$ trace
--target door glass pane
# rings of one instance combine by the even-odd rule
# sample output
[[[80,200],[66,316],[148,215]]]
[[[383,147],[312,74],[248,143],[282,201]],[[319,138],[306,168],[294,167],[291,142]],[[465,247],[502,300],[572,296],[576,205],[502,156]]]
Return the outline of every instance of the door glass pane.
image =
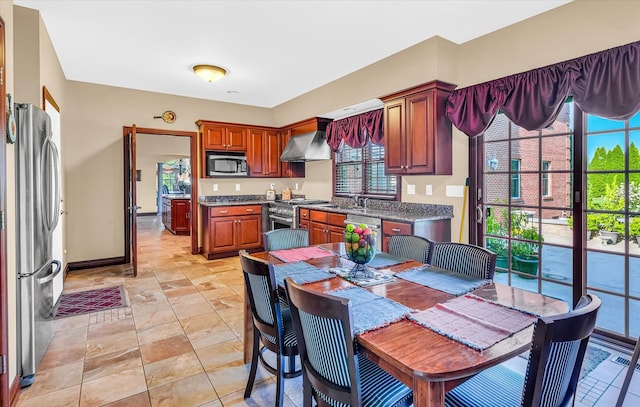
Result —
[[[512,159],[518,159],[521,163],[520,167],[522,171],[539,171],[540,167],[539,142],[539,138],[528,138],[530,139],[514,140],[511,144],[511,155]]]
[[[486,204],[506,204],[509,200],[509,188],[510,178],[509,174],[502,174],[486,173],[485,177],[484,200]]]
[[[546,175],[550,194],[542,196],[542,206],[549,207],[557,207],[569,209],[572,209],[572,201],[573,177],[571,173],[550,173]],[[543,187],[545,180],[545,175],[543,172],[542,177]]]
[[[587,136],[587,171],[593,171],[624,170],[625,166],[624,148],[625,144],[624,133],[607,133],[603,134],[595,134]]]
[[[598,313],[596,325],[597,327],[617,333],[624,334],[624,322],[626,315],[624,311],[624,301],[623,297],[604,293],[596,291],[588,290],[588,292],[596,295],[601,299],[602,303],[601,307]]]
[[[496,171],[509,171],[509,166],[508,141],[502,141],[498,142],[485,143],[485,172]]]
[[[640,170],[640,131],[631,131],[629,134],[629,170]],[[638,181],[637,176],[631,180]]]
[[[618,172],[610,173],[587,173],[587,209],[612,212],[617,211],[623,211],[625,208],[625,194],[624,183],[625,177],[624,173]]]
[[[640,298],[640,258],[636,257],[629,257],[629,295]],[[640,315],[639,313],[635,315]]]
[[[640,335],[640,318],[629,318],[629,336],[633,338],[638,338]],[[635,316],[640,315],[640,301],[632,299],[629,302],[629,315]]]
[[[587,267],[588,271],[587,280],[587,286],[590,288],[597,288],[622,294],[624,293],[624,268],[625,256],[608,253],[603,253],[592,251],[587,251]]]
[[[569,304],[570,309],[572,306],[572,290],[571,286],[564,285],[548,281],[542,281],[542,294],[556,298],[564,301]]]
[[[562,135],[542,138],[542,155],[543,161],[549,162],[551,166],[550,170],[556,171],[563,170],[572,170],[573,156],[572,158],[573,150],[572,135]]]
[[[504,114],[499,113],[495,117],[489,128],[485,131],[483,136],[485,141],[503,140],[509,138],[510,125],[510,121]]]
[[[512,195],[512,200],[517,199],[517,204],[535,206],[539,206],[539,179],[540,175],[537,173],[519,173],[520,190],[520,194],[518,198]]]
[[[542,264],[542,274],[544,278],[568,284],[571,284],[573,280],[572,267],[573,269],[573,250],[570,248],[566,248],[545,244],[542,247],[542,254],[541,258]]]
[[[608,119],[592,115],[588,115],[586,122],[586,131],[590,133],[603,130],[611,130],[620,129],[624,128],[624,121]]]
[[[630,119],[630,126],[631,128],[640,127],[640,112],[636,114]]]

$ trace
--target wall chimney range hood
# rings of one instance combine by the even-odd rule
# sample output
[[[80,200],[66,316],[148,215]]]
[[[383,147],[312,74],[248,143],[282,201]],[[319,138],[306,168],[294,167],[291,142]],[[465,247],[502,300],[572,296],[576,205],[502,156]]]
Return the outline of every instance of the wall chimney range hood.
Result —
[[[332,153],[330,148],[326,141],[325,135],[325,131],[316,131],[291,137],[288,142],[280,158],[281,162],[301,162],[323,160],[330,160],[332,157]]]

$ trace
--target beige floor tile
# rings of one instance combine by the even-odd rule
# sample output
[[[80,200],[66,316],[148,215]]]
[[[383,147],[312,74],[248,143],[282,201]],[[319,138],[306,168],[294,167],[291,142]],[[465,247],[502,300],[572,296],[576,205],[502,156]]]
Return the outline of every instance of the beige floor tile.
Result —
[[[199,330],[189,330],[185,327],[186,334],[194,349],[199,349],[203,348],[238,338],[236,334],[221,318],[219,323],[210,325]],[[202,315],[208,315],[207,313]],[[197,318],[197,316],[191,318]]]
[[[184,334],[182,327],[177,320],[168,323],[152,326],[145,329],[139,330],[137,332],[139,345],[143,345],[160,340]]]
[[[84,361],[86,347],[84,342],[77,342],[66,345],[53,348],[46,352],[38,368],[43,370],[55,367],[57,367]]]
[[[99,337],[87,340],[86,351],[86,358],[92,358],[97,356],[119,351],[123,351],[138,346],[137,336],[135,331],[127,331],[106,336]]]
[[[135,395],[106,404],[100,407],[151,407],[151,403],[150,401],[148,392],[144,391]]]
[[[161,283],[160,284],[161,289],[165,291],[180,288],[187,287],[191,287],[192,285],[190,279],[186,278],[185,278],[177,280],[169,281]]]
[[[164,292],[169,301],[173,298],[186,296],[192,294],[197,294],[198,290],[189,282],[188,286],[173,288],[168,289],[164,289]],[[188,281],[190,280],[185,280]]]
[[[198,406],[218,399],[218,397],[205,372],[197,375],[189,377],[158,387],[149,390],[152,407]]]
[[[168,297],[168,301],[174,308],[179,305],[186,305],[197,304],[206,301],[202,296],[195,288],[196,287],[190,286],[193,288],[193,292],[187,293],[183,295],[179,295],[171,297]]]
[[[88,331],[88,315],[87,317],[87,321],[83,327],[80,327],[64,329],[54,331],[53,338],[49,346],[49,349],[53,349],[59,347],[65,347],[77,343],[86,343]]]
[[[139,367],[122,371],[87,382],[83,382],[80,398],[80,406],[99,406],[138,394],[147,390],[143,367]]]
[[[239,340],[235,339],[201,349],[196,349],[196,352],[200,360],[206,371],[227,367],[243,365],[243,351],[242,344]]]
[[[273,407],[276,393],[276,388],[275,383],[270,383],[270,381],[266,381],[258,384],[253,389],[251,397],[245,400],[243,396],[244,390],[221,397],[222,404],[226,407]],[[283,401],[283,407],[295,407],[295,405],[286,395],[286,390]]]
[[[140,346],[140,350],[144,364],[152,363],[186,353],[191,352],[193,349],[187,337],[183,334],[178,336],[172,337],[142,345]]]
[[[167,384],[181,379],[199,374],[205,372],[195,352],[189,352],[177,356],[144,365],[144,369],[148,388],[153,388]]]
[[[160,309],[146,308],[150,305],[144,305],[144,312],[136,312],[137,307],[133,307],[134,321],[137,330],[141,330],[147,329],[150,327],[166,323],[172,322],[177,320],[177,317],[175,313],[168,303],[166,301],[168,308],[162,307]],[[153,308],[153,305],[149,306]]]
[[[227,297],[237,296],[237,293],[227,285],[220,283],[216,283],[214,289],[208,289],[200,291],[201,295],[207,300],[211,302],[217,300]]]
[[[89,314],[83,314],[81,315],[71,316],[69,317],[57,319],[54,320],[54,333],[62,332],[66,331],[70,329],[83,328],[87,326],[89,318]]]
[[[80,384],[82,380],[83,361],[78,362],[48,369],[37,369],[34,384],[29,387],[22,390],[21,395],[21,399],[29,399],[44,394],[75,386]]]
[[[142,361],[139,348],[136,346],[129,349],[109,353],[86,359],[84,366],[83,381],[86,382],[117,373],[120,371],[129,370],[142,366]]]
[[[20,397],[17,407],[63,407],[76,406],[79,404],[81,384],[73,386],[35,396],[28,398]]]
[[[214,388],[219,396],[222,397],[241,390],[244,391],[246,387],[250,369],[250,364],[242,365],[214,369],[206,372],[210,380],[213,384]],[[271,379],[273,376],[260,364],[259,364],[254,385],[263,381]]]
[[[135,331],[136,328],[134,323],[133,318],[124,318],[126,319],[121,319],[102,323],[89,325],[88,329],[87,340],[95,339],[101,337],[110,335],[114,333],[121,333],[129,331]]]
[[[195,316],[212,312],[213,310],[212,306],[208,302],[202,298],[202,301],[190,304],[185,304],[175,305],[173,308],[176,315],[179,320],[181,320]]]

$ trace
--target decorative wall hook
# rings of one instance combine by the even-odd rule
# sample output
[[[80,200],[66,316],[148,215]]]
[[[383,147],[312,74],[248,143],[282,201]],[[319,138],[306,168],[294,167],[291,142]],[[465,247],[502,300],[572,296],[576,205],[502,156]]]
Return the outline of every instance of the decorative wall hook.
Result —
[[[171,111],[166,111],[160,116],[155,116],[152,118],[157,119],[163,119],[164,122],[169,123],[174,123],[176,119],[176,115],[175,112]]]

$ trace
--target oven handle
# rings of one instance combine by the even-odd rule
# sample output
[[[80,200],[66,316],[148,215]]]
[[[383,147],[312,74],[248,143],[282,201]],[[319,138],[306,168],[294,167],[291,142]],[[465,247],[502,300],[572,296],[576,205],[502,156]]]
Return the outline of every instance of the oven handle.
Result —
[[[288,218],[280,217],[272,214],[268,216],[270,219],[274,219],[289,223],[291,223],[293,222],[293,218]]]

